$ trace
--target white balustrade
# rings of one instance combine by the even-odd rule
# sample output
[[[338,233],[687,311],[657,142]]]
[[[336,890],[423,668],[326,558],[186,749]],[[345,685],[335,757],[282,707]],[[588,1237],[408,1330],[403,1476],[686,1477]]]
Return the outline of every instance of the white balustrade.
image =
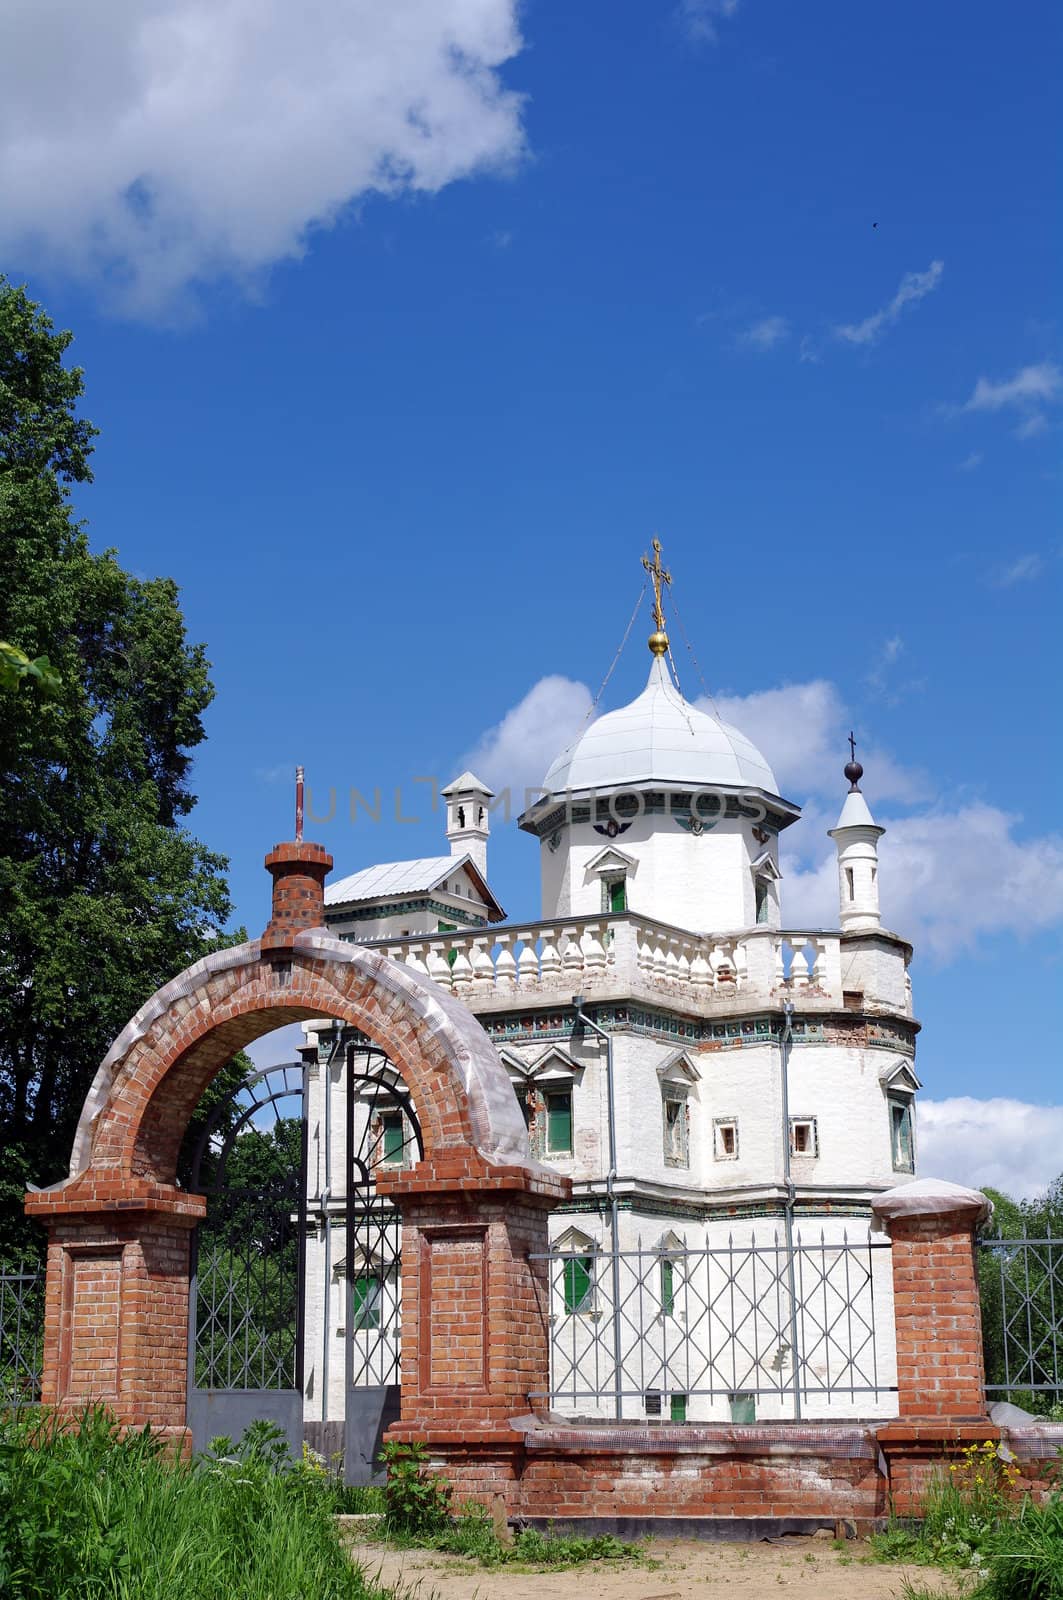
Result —
[[[674,998],[686,994],[699,1010],[741,996],[748,1003],[778,1004],[782,993],[841,1003],[840,943],[838,934],[793,932],[760,927],[741,933],[698,936],[626,914],[505,928],[464,929],[381,943],[392,958],[429,977],[435,984],[476,1004],[493,995],[503,999],[542,993],[624,993],[624,979],[649,995],[656,988]]]

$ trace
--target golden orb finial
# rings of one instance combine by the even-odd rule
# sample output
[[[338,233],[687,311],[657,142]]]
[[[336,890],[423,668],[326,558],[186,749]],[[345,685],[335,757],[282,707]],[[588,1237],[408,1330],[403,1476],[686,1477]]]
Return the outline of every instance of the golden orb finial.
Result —
[[[642,564],[652,579],[654,591],[654,611],[655,631],[648,640],[648,646],[653,656],[664,656],[669,650],[669,641],[664,625],[664,617],[661,600],[662,583],[670,586],[672,581],[671,574],[661,566],[661,542],[655,535],[652,542],[654,557],[652,564],[647,555],[642,556]]]

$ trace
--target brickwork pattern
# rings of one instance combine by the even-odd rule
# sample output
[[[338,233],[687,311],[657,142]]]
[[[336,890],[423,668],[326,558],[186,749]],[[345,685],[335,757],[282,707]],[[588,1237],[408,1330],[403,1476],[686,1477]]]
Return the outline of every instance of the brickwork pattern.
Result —
[[[149,1423],[183,1436],[187,1391],[190,1230],[205,1212],[205,1200],[175,1187],[177,1157],[190,1116],[216,1072],[245,1044],[283,1024],[327,1015],[355,1027],[386,1051],[418,1108],[426,1160],[392,1182],[396,1203],[412,1218],[403,1246],[404,1323],[415,1331],[403,1343],[409,1375],[402,1410],[456,1422],[473,1414],[497,1428],[531,1388],[545,1388],[548,1364],[544,1314],[537,1301],[527,1252],[547,1249],[546,1208],[569,1195],[569,1182],[531,1164],[494,1165],[474,1148],[474,1127],[491,1125],[486,1105],[492,1086],[472,1082],[464,1072],[462,1021],[442,1026],[360,964],[296,944],[296,935],[323,923],[323,881],[332,861],[320,845],[278,845],[266,861],[274,879],[273,914],[265,935],[234,962],[196,972],[185,987],[179,980],[123,1034],[104,1103],[94,1122],[89,1165],[66,1183],[27,1196],[26,1209],[49,1226],[44,1373],[44,1401],[71,1407],[102,1400],[127,1424]],[[497,1062],[498,1081],[508,1094],[503,1066]]]
[[[261,947],[264,952],[290,948],[295,935],[303,929],[324,927],[324,879],[333,866],[333,857],[319,844],[295,841],[278,844],[264,861],[273,878],[272,913],[270,922],[262,937]]]
[[[194,1216],[156,1216],[133,1212],[55,1218],[50,1227],[46,1292],[42,1401],[76,1410],[92,1402],[106,1403],[128,1424],[182,1434],[185,1424],[190,1237]]]
[[[456,1444],[475,1436],[511,1435],[510,1418],[531,1411],[530,1393],[545,1390],[548,1370],[549,1287],[546,1261],[528,1259],[548,1249],[547,1216],[554,1197],[566,1192],[560,1179],[554,1192],[473,1190],[416,1192],[419,1187],[442,1181],[429,1175],[420,1182],[414,1173],[390,1190],[403,1212],[402,1277],[403,1329],[402,1352],[402,1419],[390,1436],[415,1437],[426,1428]]]
[[[969,1216],[896,1218],[890,1224],[897,1340],[897,1367],[900,1415],[904,1418],[984,1418],[986,1410],[981,1324],[973,1226]]]

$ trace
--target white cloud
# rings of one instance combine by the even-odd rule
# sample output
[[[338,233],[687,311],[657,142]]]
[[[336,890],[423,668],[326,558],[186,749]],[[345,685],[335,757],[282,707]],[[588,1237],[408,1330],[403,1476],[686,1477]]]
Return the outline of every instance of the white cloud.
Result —
[[[936,961],[943,963],[971,950],[980,938],[1009,932],[1019,939],[1063,921],[1063,834],[1018,839],[1015,832],[1022,818],[989,805],[977,802],[952,811],[941,808],[892,819],[872,806],[877,819],[887,830],[879,845],[882,912],[885,925],[902,933]],[[782,888],[786,922],[814,926],[836,926],[838,911],[837,867],[834,849],[825,852],[815,864],[801,866],[786,835],[782,836],[787,876]],[[864,784],[873,800],[874,785]]]
[[[962,1096],[937,1101],[919,1099],[917,1111],[918,1165],[922,1175],[944,1178],[978,1188],[993,1187],[1015,1199],[1036,1197],[1063,1171],[1063,1106],[1039,1106],[1000,1096],[984,1100]]]
[[[1029,407],[1055,399],[1063,385],[1063,373],[1056,364],[1048,362],[1023,367],[1011,378],[995,383],[984,377],[979,377],[970,397],[961,409],[967,412],[995,412],[1008,407]]]
[[[515,806],[522,809],[525,790],[538,787],[551,763],[587,722],[592,706],[592,693],[585,684],[555,674],[541,678],[498,724],[487,731],[460,763],[471,768],[499,793],[508,786]]]
[[[1035,412],[1018,424],[1014,430],[1014,437],[1021,441],[1037,437],[1047,431],[1049,425],[1047,417],[1041,412]]]
[[[683,30],[691,41],[697,43],[715,43],[718,38],[718,20],[732,18],[738,9],[739,0],[679,0],[676,14]]]
[[[753,324],[739,335],[739,342],[761,351],[769,351],[789,336],[789,326],[785,318],[775,314]]]
[[[983,453],[979,451],[972,451],[958,466],[958,470],[964,472],[970,472],[976,470],[981,464],[983,460]]]
[[[1009,587],[1019,583],[1033,580],[1040,576],[1044,569],[1044,559],[1038,554],[1032,553],[1020,557],[1006,567],[999,570],[993,580],[997,587]]]
[[[694,703],[743,731],[767,758],[785,795],[798,800],[808,796],[838,795],[839,809],[845,785],[841,770],[849,756],[846,740],[851,724],[837,687],[827,680],[819,679],[736,696],[717,696],[713,702],[703,698]],[[883,753],[871,750],[861,758],[874,778],[874,793],[877,798],[916,799],[924,792],[919,776],[904,769]]]
[[[917,303],[937,287],[943,274],[944,263],[934,259],[926,271],[905,273],[893,298],[887,305],[858,323],[837,326],[835,332],[837,337],[854,344],[865,345],[874,343],[885,329],[897,321],[906,306]]]
[[[298,7],[277,0],[120,0],[8,0],[0,65],[0,247],[6,256],[103,283],[127,311],[147,316],[173,310],[198,282],[227,278],[246,285],[271,264],[303,253],[311,227],[332,225],[360,196],[436,191],[456,179],[513,162],[522,153],[521,97],[505,88],[498,69],[521,49],[516,0],[314,0]]]

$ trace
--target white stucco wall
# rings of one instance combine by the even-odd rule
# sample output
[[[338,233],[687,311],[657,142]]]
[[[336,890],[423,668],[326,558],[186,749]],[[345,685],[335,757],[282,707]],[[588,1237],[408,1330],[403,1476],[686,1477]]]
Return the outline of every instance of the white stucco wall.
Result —
[[[611,839],[597,832],[591,821],[561,824],[559,845],[551,850],[552,834],[541,842],[542,912],[544,919],[574,915],[598,915],[603,910],[601,876],[589,866],[606,848],[634,858],[627,879],[628,907],[635,912],[691,931],[736,929],[755,925],[755,892],[752,865],[767,851],[777,869],[778,837],[772,833],[764,844],[752,838],[753,821],[743,818],[725,819],[697,837],[675,819],[653,814],[634,819],[626,831]],[[776,892],[768,900],[768,925],[781,926]]]

